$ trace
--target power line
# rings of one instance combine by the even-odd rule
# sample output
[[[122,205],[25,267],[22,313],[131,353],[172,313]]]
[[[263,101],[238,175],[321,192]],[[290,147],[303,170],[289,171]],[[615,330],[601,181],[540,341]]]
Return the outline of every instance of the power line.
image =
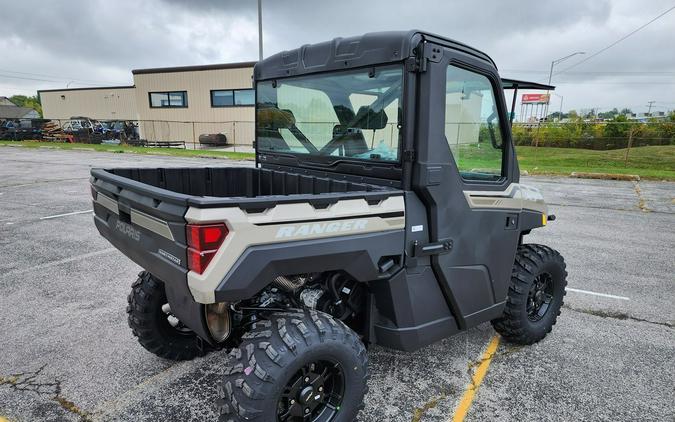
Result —
[[[623,81],[609,82],[581,81],[563,81],[554,83],[557,85],[675,85],[675,82],[671,81],[639,81],[629,82]]]
[[[108,81],[90,80],[82,79],[64,76],[60,76],[47,74],[36,73],[17,71],[10,70],[4,69],[0,69],[0,72],[22,75],[39,76],[54,78],[66,81],[81,82],[91,82],[97,84],[116,84],[113,82]],[[60,82],[56,81],[48,80],[51,82]],[[41,79],[35,79],[38,80],[43,80]],[[12,77],[11,75],[7,77]]]
[[[675,5],[670,8],[636,29],[607,46],[578,62],[561,71],[556,73],[556,75],[566,72],[571,69],[589,60],[614,46],[636,33],[643,29],[649,25],[667,14],[673,10],[675,10]]]
[[[0,74],[0,78],[8,78],[12,79],[29,80],[33,81],[50,82],[56,82],[61,83],[64,81],[58,80],[42,79],[36,78],[24,77]],[[76,84],[81,85],[96,86],[97,84],[83,82],[75,81],[71,81],[74,83],[78,83]]]
[[[675,75],[675,71],[575,71],[571,72],[565,72],[569,75],[587,75],[591,74],[606,75]],[[550,71],[546,70],[514,69],[502,69],[502,72],[530,73],[546,74]]]

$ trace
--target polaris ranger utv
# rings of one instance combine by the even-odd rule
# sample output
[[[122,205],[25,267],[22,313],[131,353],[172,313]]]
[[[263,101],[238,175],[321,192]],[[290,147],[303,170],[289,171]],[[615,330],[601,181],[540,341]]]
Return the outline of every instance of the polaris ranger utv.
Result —
[[[524,236],[553,219],[539,191],[519,183],[519,168],[512,142],[503,89],[537,86],[513,80],[500,80],[494,62],[484,53],[452,40],[419,31],[375,33],[305,46],[268,57],[253,68],[256,97],[256,167],[93,169],[91,175],[96,227],[111,243],[144,269],[129,294],[128,321],[142,346],[160,357],[177,360],[191,359],[212,350],[229,349],[218,405],[222,420],[299,421],[352,421],[362,406],[368,376],[366,346],[371,343],[409,352],[487,321],[508,341],[527,345],[543,339],[555,323],[565,294],[566,272],[562,256],[550,247],[523,243]]]

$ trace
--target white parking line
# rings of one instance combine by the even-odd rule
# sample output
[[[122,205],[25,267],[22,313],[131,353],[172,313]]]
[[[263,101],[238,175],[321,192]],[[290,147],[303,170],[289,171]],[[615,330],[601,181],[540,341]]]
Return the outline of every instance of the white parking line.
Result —
[[[44,220],[62,217],[67,216],[82,214],[89,213],[93,212],[93,210],[87,210],[83,211],[79,211],[68,213],[61,214],[49,216],[41,217],[40,220]]]
[[[0,279],[25,273],[36,271],[77,261],[102,255],[110,254],[117,250],[114,248],[106,248],[106,249],[71,257],[66,258],[30,267],[16,269],[0,274]]]
[[[566,290],[568,291],[585,294],[616,299],[623,300],[630,300],[630,298],[624,296],[620,296],[602,293],[584,290],[572,288],[567,287]]]

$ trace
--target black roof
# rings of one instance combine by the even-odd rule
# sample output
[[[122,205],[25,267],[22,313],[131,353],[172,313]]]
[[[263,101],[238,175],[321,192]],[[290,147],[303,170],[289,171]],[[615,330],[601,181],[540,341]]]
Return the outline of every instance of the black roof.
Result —
[[[226,63],[220,64],[198,65],[187,66],[171,67],[156,68],[136,69],[132,70],[132,74],[136,75],[141,74],[166,73],[183,72],[196,71],[215,70],[228,69],[249,68],[253,67],[256,63],[255,61],[249,61],[247,62]]]
[[[501,78],[503,89],[523,89],[542,90],[546,90],[550,91],[555,90],[555,86],[543,84],[535,82],[511,79],[505,78]]]
[[[253,77],[258,80],[279,77],[365,66],[378,64],[399,62],[413,55],[413,49],[422,41],[429,41],[458,50],[485,61],[496,67],[494,61],[486,54],[465,44],[432,33],[416,30],[403,31],[377,32],[347,38],[336,38],[332,40],[309,45],[304,45],[296,49],[281,52],[267,58],[256,64]]]

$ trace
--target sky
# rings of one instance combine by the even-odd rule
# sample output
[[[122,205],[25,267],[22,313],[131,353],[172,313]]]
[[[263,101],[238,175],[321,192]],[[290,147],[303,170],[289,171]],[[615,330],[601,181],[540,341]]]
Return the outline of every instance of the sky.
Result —
[[[433,32],[470,45],[490,55],[497,63],[501,76],[543,82],[547,81],[551,61],[578,51],[587,52],[555,65],[552,84],[557,86],[556,94],[563,97],[563,110],[629,108],[637,112],[647,111],[647,102],[652,101],[652,111],[666,111],[675,107],[675,9],[618,44],[580,64],[575,64],[608,46],[675,5],[675,0],[654,0],[647,2],[631,0],[571,0],[567,1],[525,0],[510,2],[500,0],[480,1],[417,0],[413,1],[361,0],[263,0],[263,35],[265,56],[306,44],[376,31],[418,29]],[[0,96],[35,95],[38,89],[120,85],[132,85],[131,69],[248,61],[258,59],[257,0],[74,0],[68,1],[6,0],[3,5],[3,17],[0,35]],[[551,110],[558,110],[561,98],[553,96]]]

